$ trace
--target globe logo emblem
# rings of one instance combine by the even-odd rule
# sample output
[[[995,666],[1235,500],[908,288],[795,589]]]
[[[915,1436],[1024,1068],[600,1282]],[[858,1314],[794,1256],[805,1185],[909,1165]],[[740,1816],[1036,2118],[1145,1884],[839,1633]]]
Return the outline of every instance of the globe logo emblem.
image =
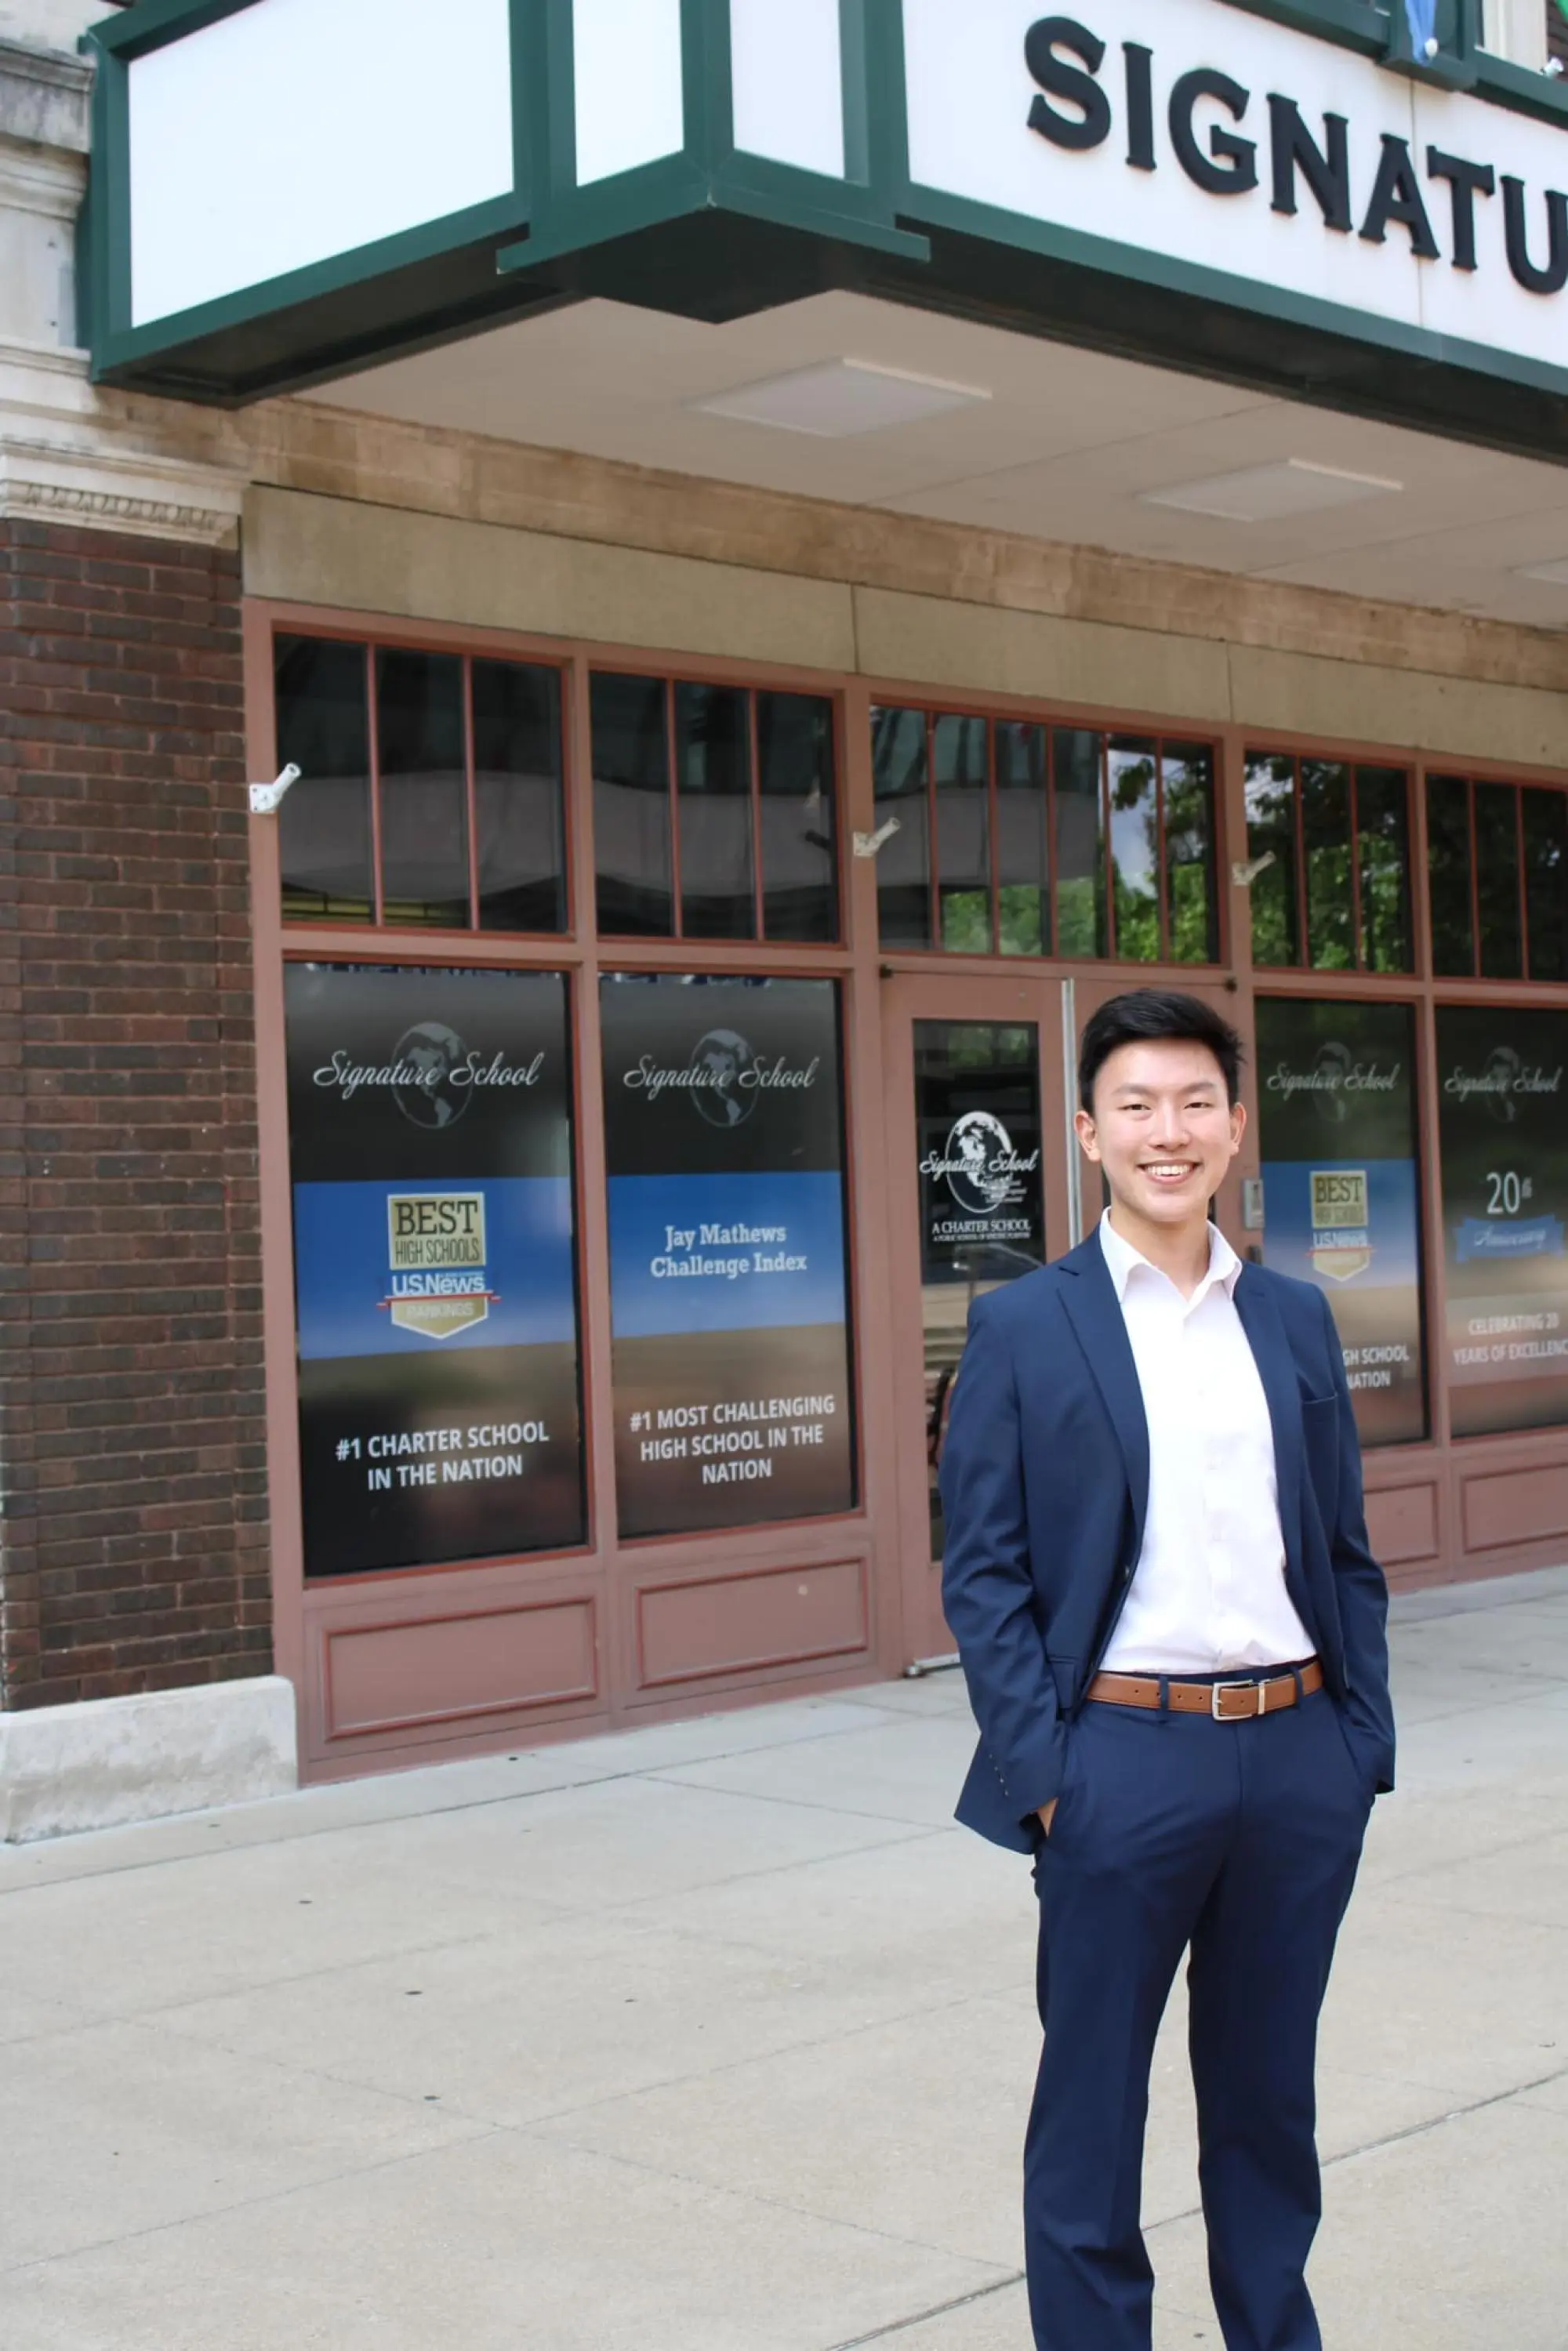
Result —
[[[467,1061],[467,1052],[463,1041],[449,1027],[426,1021],[410,1029],[397,1045],[394,1059],[401,1075],[392,1093],[400,1110],[412,1124],[429,1132],[442,1132],[455,1124],[468,1106],[470,1093],[454,1084],[454,1073]]]
[[[702,1037],[693,1052],[691,1067],[699,1076],[690,1091],[697,1111],[711,1126],[729,1132],[744,1124],[757,1106],[756,1092],[743,1087],[744,1074],[753,1067],[754,1056],[749,1043],[735,1030],[716,1029]]]
[[[950,1133],[946,1154],[946,1177],[954,1200],[965,1213],[974,1216],[992,1216],[1016,1196],[1016,1163],[1010,1135],[1000,1121],[989,1113],[973,1112],[960,1119]]]
[[[1326,1043],[1319,1053],[1314,1074],[1318,1081],[1313,1093],[1314,1107],[1323,1123],[1337,1126],[1344,1123],[1349,1114],[1350,1103],[1347,1083],[1354,1069],[1354,1056],[1342,1042]]]
[[[1486,1102],[1490,1116],[1500,1124],[1516,1123],[1520,1113],[1515,1090],[1524,1069],[1520,1055],[1510,1047],[1499,1047],[1490,1054],[1486,1071]]]

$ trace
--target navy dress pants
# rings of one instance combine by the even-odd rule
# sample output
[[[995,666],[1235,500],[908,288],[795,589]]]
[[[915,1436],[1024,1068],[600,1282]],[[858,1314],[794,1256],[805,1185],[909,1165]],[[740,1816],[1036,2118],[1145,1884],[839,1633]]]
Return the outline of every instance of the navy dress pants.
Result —
[[[1245,1723],[1091,1703],[1071,1729],[1062,1797],[1035,1870],[1041,1906],[1038,1993],[1046,2036],[1026,2147],[1025,2218],[1030,2307],[1037,2351],[1149,2351],[1154,2280],[1139,2222],[1150,2066],[1156,2033],[1183,1951],[1189,1951],[1190,2052],[1198,2113],[1200,2179],[1213,2294],[1228,2351],[1318,2351],[1322,2341],[1303,2273],[1322,2210],[1315,2132],[1316,2032],[1337,1935],[1356,1874],[1373,1792],[1345,1738],[1336,1701],[1322,1691],[1292,1708]]]

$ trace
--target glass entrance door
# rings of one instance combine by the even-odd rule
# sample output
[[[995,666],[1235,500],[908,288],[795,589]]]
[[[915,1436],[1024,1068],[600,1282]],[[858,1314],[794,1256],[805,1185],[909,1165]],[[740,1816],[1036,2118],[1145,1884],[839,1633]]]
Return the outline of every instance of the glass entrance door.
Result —
[[[894,976],[883,981],[890,1222],[894,1273],[892,1374],[897,1420],[905,1654],[910,1663],[949,1657],[954,1646],[942,1614],[940,1573],[945,1534],[936,1478],[973,1301],[1061,1255],[1096,1227],[1104,1201],[1098,1172],[1082,1155],[1072,1128],[1079,1036],[1098,1005],[1138,979],[1096,973],[1081,978]],[[1257,1253],[1257,1237],[1244,1228],[1243,1180],[1258,1171],[1253,1128],[1213,1211],[1235,1248]],[[1194,984],[1184,976],[1176,983],[1236,1021],[1239,999],[1222,982]]]
[[[911,1663],[948,1656],[954,1646],[941,1614],[940,1576],[944,1533],[936,1476],[970,1311],[977,1297],[1029,1274],[1069,1246],[1062,984],[1053,979],[899,977],[884,982],[894,1299],[893,1374],[898,1419],[906,1653]]]
[[[936,1477],[954,1380],[964,1346],[969,1311],[977,1297],[1046,1263],[1040,1039],[1037,1019],[915,1019],[913,1041],[920,1215],[922,1337],[931,1562],[941,1562],[944,1528]]]

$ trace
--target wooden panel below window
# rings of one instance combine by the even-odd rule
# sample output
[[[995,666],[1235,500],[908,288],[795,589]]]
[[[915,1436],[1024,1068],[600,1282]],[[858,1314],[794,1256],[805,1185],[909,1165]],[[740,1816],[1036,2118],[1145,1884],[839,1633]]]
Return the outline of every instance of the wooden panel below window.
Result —
[[[1373,1553],[1386,1567],[1435,1557],[1438,1550],[1437,1492],[1434,1483],[1367,1492],[1366,1512]]]
[[[860,1653],[869,1645],[865,1561],[857,1560],[650,1588],[639,1594],[640,1682],[645,1688]]]
[[[1469,1478],[1462,1489],[1464,1534],[1467,1552],[1477,1552],[1568,1536],[1568,1464]]]
[[[593,1602],[584,1599],[426,1620],[340,1629],[327,1635],[327,1718],[329,1737],[336,1739],[593,1699],[598,1685]]]

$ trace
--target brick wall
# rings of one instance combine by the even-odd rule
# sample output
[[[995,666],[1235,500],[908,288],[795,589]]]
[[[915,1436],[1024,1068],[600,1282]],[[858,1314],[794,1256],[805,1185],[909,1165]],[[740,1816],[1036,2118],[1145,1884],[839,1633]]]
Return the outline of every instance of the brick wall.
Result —
[[[270,1650],[238,561],[231,553],[20,522],[0,523],[0,1225],[5,1315],[0,1339],[0,1685],[6,1707],[33,1707],[266,1672]]]

